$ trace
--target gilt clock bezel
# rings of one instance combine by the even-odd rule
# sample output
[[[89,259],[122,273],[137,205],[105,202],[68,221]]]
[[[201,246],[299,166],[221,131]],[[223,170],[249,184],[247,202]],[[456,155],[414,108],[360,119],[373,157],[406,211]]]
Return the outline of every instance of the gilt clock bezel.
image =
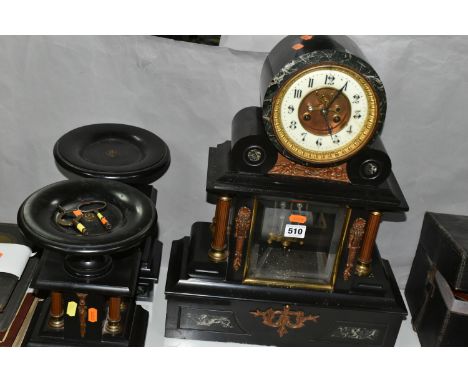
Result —
[[[361,59],[351,54],[338,51],[319,51],[302,55],[282,68],[280,72],[273,78],[265,94],[263,105],[263,119],[267,136],[280,153],[289,159],[304,165],[326,165],[342,163],[359,152],[364,147],[373,140],[382,129],[386,110],[386,101],[385,90],[381,81],[374,69],[367,63]],[[319,70],[327,67],[342,71],[356,80],[363,88],[365,93],[370,95],[375,101],[373,108],[369,103],[369,112],[364,127],[358,136],[348,144],[336,150],[320,153],[316,151],[307,150],[288,139],[279,119],[279,108],[280,102],[274,102],[283,96],[292,82],[306,72]]]

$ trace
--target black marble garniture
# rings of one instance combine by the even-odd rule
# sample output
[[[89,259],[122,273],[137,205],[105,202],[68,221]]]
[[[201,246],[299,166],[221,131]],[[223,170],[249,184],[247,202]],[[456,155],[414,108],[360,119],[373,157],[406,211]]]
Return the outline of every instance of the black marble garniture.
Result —
[[[164,174],[170,164],[170,154],[167,145],[153,133],[133,126],[118,124],[96,124],[81,127],[68,132],[57,141],[54,148],[54,155],[58,168],[67,178],[74,179],[46,187],[30,197],[22,206],[18,215],[18,222],[21,228],[43,251],[39,266],[40,270],[32,285],[48,298],[38,306],[25,342],[29,346],[144,346],[149,313],[134,302],[140,300],[152,300],[153,285],[158,279],[163,244],[157,240],[158,231],[156,210],[157,190],[149,185]],[[105,201],[105,216],[111,224],[111,229],[105,228],[95,213],[83,214],[89,234],[81,235],[72,227],[62,227],[56,224],[56,216],[59,210],[74,210],[79,203],[94,200]]]
[[[151,200],[135,188],[120,182],[92,179],[82,179],[71,181],[63,181],[45,187],[32,194],[21,206],[18,213],[18,224],[25,236],[43,250],[38,272],[31,285],[41,293],[45,293],[47,297],[37,308],[24,342],[28,346],[144,346],[148,317],[148,313],[134,302],[142,253],[141,245],[154,229],[157,219],[155,207]],[[103,213],[112,225],[112,230],[107,230],[93,214],[85,215],[83,221],[88,231],[87,235],[80,234],[73,226],[68,227],[57,224],[59,211],[63,209],[70,210],[85,200],[106,200],[107,206]]]
[[[375,242],[381,215],[387,212],[402,213],[408,210],[408,205],[391,170],[391,162],[378,135],[383,126],[386,104],[384,88],[375,72],[362,58],[362,54],[352,41],[344,37],[332,38],[325,36],[292,36],[284,39],[270,52],[263,67],[260,87],[262,108],[250,107],[242,110],[233,118],[231,140],[210,148],[206,187],[209,202],[217,204],[213,222],[195,222],[189,236],[173,242],[166,285],[167,312],[165,333],[167,337],[282,346],[391,346],[395,344],[401,323],[408,314],[388,261],[381,258]],[[379,102],[373,139],[355,155],[346,161],[325,165],[299,160],[284,150],[271,128],[271,104],[273,95],[291,75],[314,64],[345,66],[358,72],[372,88]],[[286,235],[289,223],[301,223],[290,228],[303,228],[303,236]],[[369,162],[379,170],[371,176],[362,171]]]
[[[75,129],[62,136],[55,144],[53,152],[58,169],[69,179],[90,178],[116,180],[130,185],[138,189],[151,199],[155,206],[157,201],[157,190],[151,184],[164,175],[170,164],[170,150],[164,141],[156,135],[144,129],[129,125],[113,123],[102,123],[83,126]],[[137,300],[144,301],[152,301],[154,284],[158,282],[162,251],[162,244],[158,239],[158,226],[141,245],[141,259],[137,290]]]

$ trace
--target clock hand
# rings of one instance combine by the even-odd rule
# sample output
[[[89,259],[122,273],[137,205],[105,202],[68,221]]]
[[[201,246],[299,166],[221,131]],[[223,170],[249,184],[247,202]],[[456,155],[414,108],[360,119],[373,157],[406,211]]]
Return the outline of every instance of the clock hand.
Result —
[[[333,134],[332,130],[328,121],[328,116],[329,108],[339,96],[343,91],[347,85],[347,81],[335,94],[330,102],[321,110],[321,114],[324,119],[326,123],[328,132],[332,140],[333,140]]]
[[[321,114],[325,121],[327,128],[329,134],[332,140],[333,140],[333,133],[330,125],[328,121],[328,109],[325,109],[325,108],[321,110]]]
[[[332,99],[326,106],[324,109],[328,112],[329,107],[333,104],[333,103],[343,91],[346,86],[347,86],[347,81],[344,86],[343,84],[343,87],[337,91]]]

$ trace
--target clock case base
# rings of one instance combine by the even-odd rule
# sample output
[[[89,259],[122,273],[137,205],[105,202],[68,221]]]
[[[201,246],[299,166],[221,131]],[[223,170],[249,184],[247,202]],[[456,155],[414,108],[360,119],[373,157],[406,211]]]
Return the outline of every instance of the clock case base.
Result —
[[[58,330],[48,327],[50,301],[50,297],[45,298],[37,307],[24,341],[22,346],[144,346],[149,313],[136,304],[134,298],[137,288],[138,274],[140,270],[138,266],[141,262],[141,249],[137,248],[126,253],[113,256],[112,269],[109,274],[95,279],[78,278],[69,274],[64,269],[64,255],[46,249],[42,252],[38,273],[31,283],[31,287],[35,288],[41,294],[47,295],[49,291],[59,291],[63,293],[66,311],[68,301],[78,302],[76,292],[87,293],[86,302],[88,308],[97,308],[97,320],[93,323],[86,321],[86,333],[84,337],[80,337],[80,326],[78,309],[72,317],[64,313],[64,327]],[[107,311],[107,305],[106,300],[108,296],[115,296],[122,297],[126,305],[125,309],[121,311],[121,333],[113,336],[103,330],[106,321]]]
[[[123,317],[123,325],[127,328],[124,332],[118,335],[114,335],[103,333],[102,327],[97,328],[96,333],[93,339],[69,338],[65,338],[62,331],[52,329],[48,325],[48,315],[50,304],[50,298],[39,303],[36,309],[24,341],[22,346],[33,347],[53,346],[70,347],[84,346],[103,347],[109,346],[116,347],[140,347],[144,346],[148,322],[149,313],[140,306],[133,303],[128,308],[127,312]]]
[[[39,304],[33,317],[27,334],[22,346],[144,346],[148,320],[148,312],[135,303],[139,301],[152,301],[154,285],[158,281],[162,250],[162,243],[157,240],[157,228],[152,235],[148,236],[136,250],[136,256],[126,256],[118,255],[113,258],[113,269],[110,275],[100,279],[96,283],[84,281],[82,285],[86,290],[81,291],[93,294],[94,302],[101,307],[100,312],[105,310],[105,300],[104,295],[115,295],[126,297],[127,308],[123,325],[125,329],[122,334],[114,335],[103,333],[101,329],[93,328],[94,332],[90,338],[80,338],[78,334],[79,329],[75,327],[75,332],[65,336],[63,331],[54,330],[48,327],[47,322],[50,302],[50,298]],[[47,291],[58,290],[71,292],[78,291],[80,281],[71,276],[64,270],[63,265],[64,255],[45,250],[40,252],[41,259],[36,276],[31,285],[38,291],[39,295],[47,296]],[[150,198],[156,206],[157,190],[149,185],[136,185],[134,186]]]
[[[364,277],[353,276],[347,282],[343,278],[343,272],[346,265],[347,250],[343,251],[339,262],[336,281],[332,292],[328,292],[305,289],[242,284],[242,271],[232,272],[233,256],[229,255],[227,262],[215,263],[210,261],[208,255],[212,238],[210,223],[198,222],[193,225],[191,235],[173,243],[166,285],[166,298],[168,302],[166,322],[166,337],[283,346],[359,346],[394,346],[402,320],[406,318],[407,311],[388,262],[381,259],[378,250],[374,250],[371,275]],[[234,209],[250,204],[255,197],[289,198],[299,200],[308,200],[338,206],[348,206],[356,216],[374,211],[401,213],[409,208],[393,173],[379,185],[361,185],[322,179],[241,171],[234,167],[232,161],[231,141],[226,142],[210,149],[207,181],[208,201],[214,203],[223,195],[231,196]],[[277,328],[262,324],[262,317],[255,317],[252,313],[257,311],[266,313],[271,307],[273,315],[270,324],[278,321],[282,311],[284,315],[320,316],[316,322],[305,322],[303,327],[296,329],[286,328],[287,332],[280,336]],[[290,325],[294,326],[294,317],[290,317]],[[233,252],[232,240],[229,249]]]
[[[173,242],[166,285],[167,311],[165,336],[174,338],[280,346],[394,346],[402,321],[408,314],[388,261],[381,259],[379,252],[375,249],[372,266],[373,274],[371,278],[360,279],[356,277],[353,281],[337,283],[334,292],[329,292],[247,285],[226,281],[222,272],[216,272],[217,264],[211,263],[206,256],[210,244],[209,223],[194,223],[191,236]],[[311,320],[304,322],[304,326],[296,329],[285,326],[286,332],[280,335],[280,328],[262,324],[262,317],[256,317],[252,313],[257,311],[266,312],[270,308],[278,312],[271,322],[278,322],[280,313],[285,311],[288,305],[291,312],[303,312],[305,316],[319,316],[315,323]],[[294,327],[295,319],[291,314],[290,321]]]

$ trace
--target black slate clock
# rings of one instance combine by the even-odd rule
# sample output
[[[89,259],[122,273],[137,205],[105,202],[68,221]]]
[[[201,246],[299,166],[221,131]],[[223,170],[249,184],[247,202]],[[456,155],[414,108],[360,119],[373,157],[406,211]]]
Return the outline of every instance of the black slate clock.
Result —
[[[260,86],[261,105],[244,108],[233,117],[230,140],[210,148],[206,187],[209,201],[217,204],[212,222],[195,222],[189,236],[173,242],[166,285],[167,311],[165,336],[172,337],[285,346],[357,345],[374,346],[393,345],[406,310],[388,261],[382,259],[375,243],[382,215],[387,212],[401,212],[409,209],[391,169],[391,163],[379,138],[385,117],[386,101],[384,88],[378,76],[349,38],[323,36],[289,36],[279,43],[268,56],[263,68]]]
[[[384,122],[386,109],[386,97],[384,87],[377,73],[362,57],[362,53],[350,39],[345,37],[332,38],[327,36],[289,36],[276,45],[269,54],[262,69],[261,90],[264,126],[269,139],[281,154],[289,159],[306,166],[335,164],[342,162],[355,155],[370,143],[381,130]]]

